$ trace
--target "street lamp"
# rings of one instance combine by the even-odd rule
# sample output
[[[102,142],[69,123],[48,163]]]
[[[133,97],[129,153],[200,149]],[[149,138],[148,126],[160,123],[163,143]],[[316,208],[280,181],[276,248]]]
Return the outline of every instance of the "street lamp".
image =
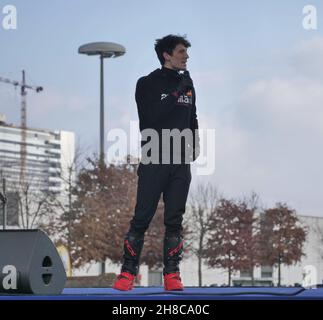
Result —
[[[95,42],[91,43],[85,44],[79,47],[78,53],[83,54],[90,55],[88,56],[96,55],[100,55],[100,163],[102,164],[104,161],[104,72],[103,74],[104,67],[103,62],[104,58],[108,58],[117,57],[124,55],[126,51],[122,45],[110,42]]]
[[[78,53],[83,54],[90,55],[88,56],[99,55],[100,57],[100,162],[99,162],[101,166],[104,162],[104,71],[103,73],[104,67],[103,62],[104,58],[108,58],[117,57],[124,55],[126,51],[122,45],[110,42],[95,42],[91,43],[85,44],[79,47]],[[105,274],[105,264],[103,261],[101,264],[101,274]]]

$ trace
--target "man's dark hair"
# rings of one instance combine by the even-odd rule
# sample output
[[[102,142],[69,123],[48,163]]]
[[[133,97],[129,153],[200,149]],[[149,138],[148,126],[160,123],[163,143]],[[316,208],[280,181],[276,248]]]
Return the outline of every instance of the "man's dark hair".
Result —
[[[156,39],[155,46],[155,50],[156,52],[161,65],[165,65],[165,60],[162,53],[166,52],[170,55],[172,55],[173,51],[178,44],[182,44],[183,45],[187,48],[191,46],[191,44],[187,39],[186,41],[186,36],[180,36],[172,35],[170,34],[160,39]]]

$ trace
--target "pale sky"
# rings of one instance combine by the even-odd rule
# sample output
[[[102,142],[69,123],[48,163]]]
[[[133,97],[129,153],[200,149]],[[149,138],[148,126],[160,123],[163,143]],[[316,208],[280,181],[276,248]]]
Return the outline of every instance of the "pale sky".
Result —
[[[123,57],[105,60],[105,83],[106,131],[116,128],[122,128],[129,132],[129,122],[138,120],[134,96],[135,85],[138,78],[160,67],[154,51],[154,40],[168,34],[185,34],[192,44],[188,66],[196,88],[197,96],[197,113],[201,129],[214,128],[216,133],[215,155],[215,171],[213,175],[201,177],[193,174],[192,189],[200,181],[214,183],[225,196],[238,198],[247,195],[252,191],[258,192],[264,206],[270,206],[279,201],[286,203],[304,215],[323,215],[323,35],[321,23],[323,16],[323,6],[321,1],[277,0],[257,1],[153,1],[149,0],[125,1],[87,0],[83,1],[41,0],[26,1],[0,0],[0,23],[3,18],[2,8],[9,3],[17,8],[17,30],[5,30],[0,24],[0,76],[16,80],[21,80],[21,70],[25,68],[28,84],[44,86],[43,93],[28,92],[28,125],[36,128],[73,131],[82,144],[94,151],[98,151],[99,129],[99,59],[77,54],[78,47],[85,43],[99,41],[117,42],[125,46],[127,52]],[[0,113],[6,114],[9,123],[19,124],[20,110],[20,94],[11,85],[0,83]],[[303,7],[310,4],[317,8],[317,30],[307,30],[303,28]]]

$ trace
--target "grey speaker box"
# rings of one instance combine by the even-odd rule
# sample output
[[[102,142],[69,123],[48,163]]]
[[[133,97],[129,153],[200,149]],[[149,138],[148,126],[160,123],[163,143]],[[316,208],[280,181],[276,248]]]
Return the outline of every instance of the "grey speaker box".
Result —
[[[53,295],[60,294],[64,288],[66,280],[66,273],[61,259],[55,247],[49,238],[42,230],[6,230],[0,231],[0,294],[24,294]]]

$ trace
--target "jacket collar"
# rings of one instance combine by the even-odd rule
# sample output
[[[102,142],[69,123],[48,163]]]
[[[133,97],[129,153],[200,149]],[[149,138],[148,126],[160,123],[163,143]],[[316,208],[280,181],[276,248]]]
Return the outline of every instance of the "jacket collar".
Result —
[[[179,77],[180,74],[179,73],[177,70],[170,69],[163,66],[162,65],[161,71],[163,75],[175,77]]]

